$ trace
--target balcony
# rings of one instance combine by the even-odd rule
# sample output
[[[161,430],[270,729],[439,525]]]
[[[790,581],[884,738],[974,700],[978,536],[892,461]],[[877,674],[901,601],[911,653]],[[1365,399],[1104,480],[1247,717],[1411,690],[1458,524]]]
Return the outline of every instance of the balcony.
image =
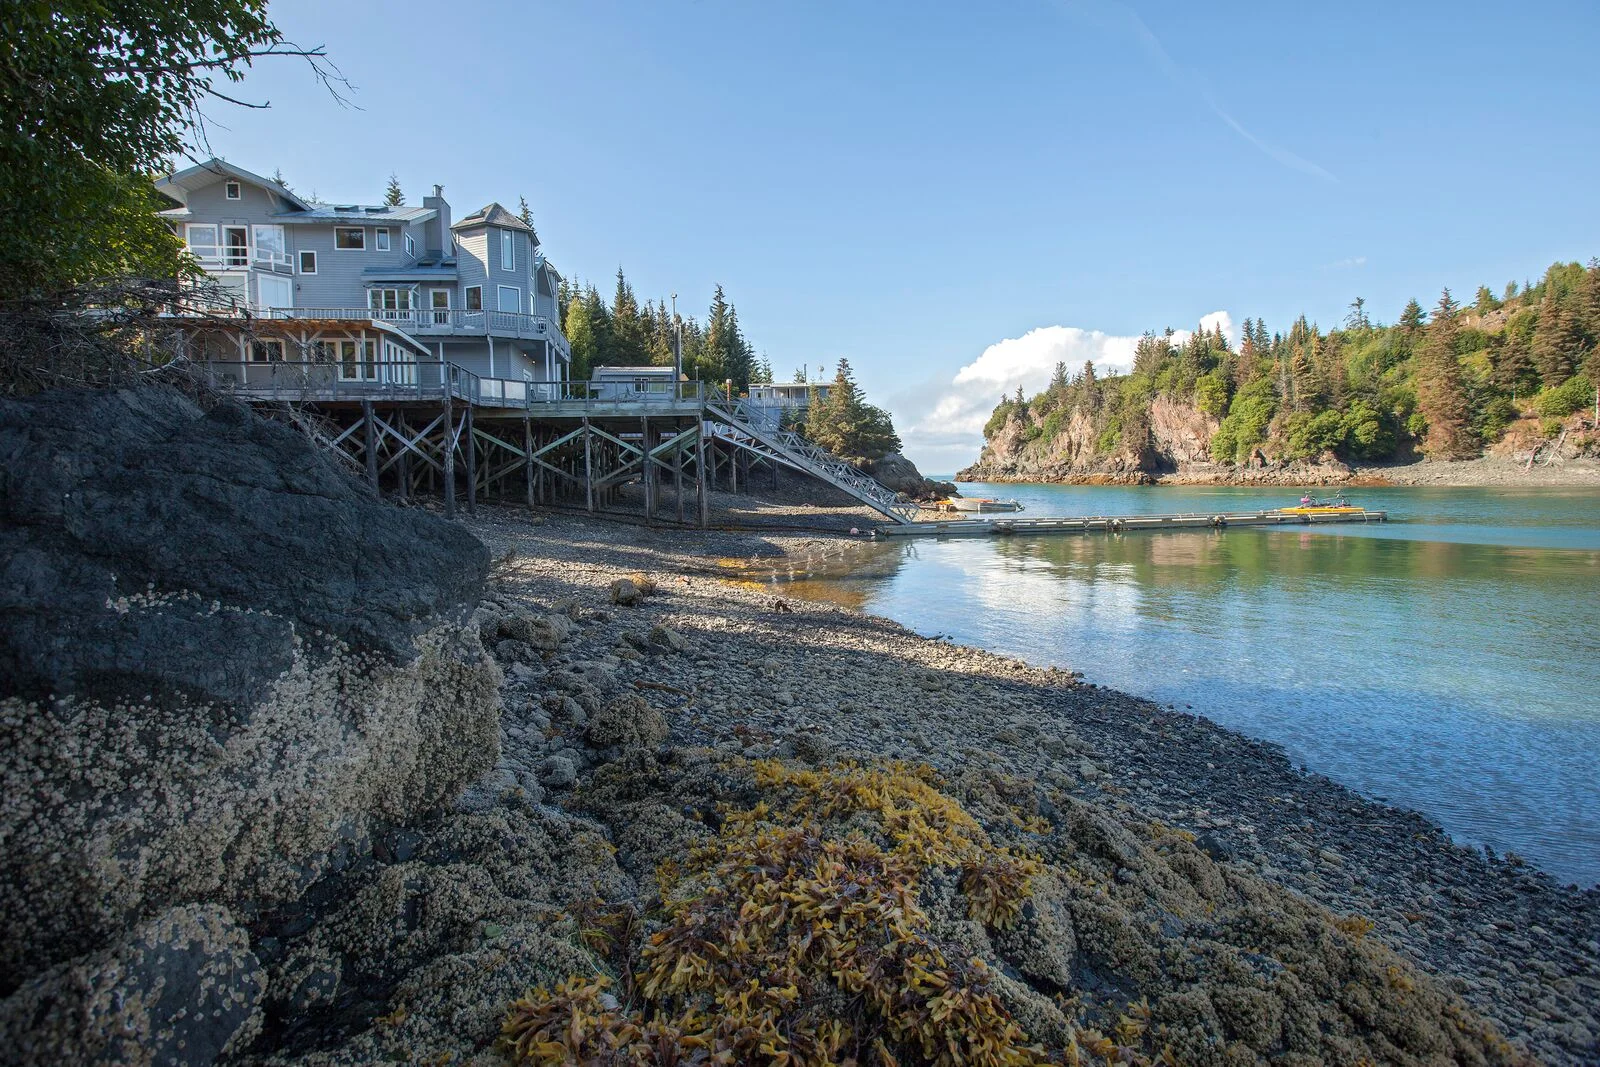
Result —
[[[275,251],[257,246],[187,244],[187,249],[201,267],[209,271],[219,271],[257,269],[284,274],[292,274],[292,260],[287,252]]]
[[[269,308],[260,313],[261,317],[281,319],[314,319],[378,321],[388,323],[416,337],[473,337],[488,336],[550,341],[563,359],[570,359],[570,346],[556,322],[543,316],[500,311],[448,309],[306,308]]]

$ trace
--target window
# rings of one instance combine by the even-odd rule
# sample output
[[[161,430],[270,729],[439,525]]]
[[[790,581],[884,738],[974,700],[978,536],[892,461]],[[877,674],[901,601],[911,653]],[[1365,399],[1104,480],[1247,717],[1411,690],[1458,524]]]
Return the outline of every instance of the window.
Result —
[[[341,250],[365,250],[365,230],[361,227],[335,227],[335,248]]]
[[[498,286],[498,310],[505,312],[521,312],[521,299],[522,293],[520,288],[511,286]]]
[[[512,272],[515,268],[515,255],[514,234],[510,231],[502,231],[502,253],[501,257],[503,270]]]
[[[465,309],[469,311],[482,311],[482,286],[468,286],[465,291]]]
[[[236,201],[242,199],[241,184],[237,181],[230,181],[225,183],[225,195],[226,199]]]
[[[381,251],[385,252],[390,251],[390,232],[388,228],[379,228],[375,230],[376,241],[375,246],[377,251]]]
[[[286,250],[285,230],[283,226],[274,224],[264,225],[259,224],[251,227],[255,246],[254,257],[256,264],[271,268],[280,266],[287,270],[290,263]]]
[[[339,365],[339,378],[346,380],[374,380],[377,376],[376,354],[377,350],[376,341],[335,340],[331,342]]]
[[[284,361],[284,342],[280,339],[257,339],[250,342],[250,361],[254,363],[280,362]]]
[[[392,313],[383,317],[398,317],[393,313],[409,312],[413,305],[413,291],[408,288],[376,288],[369,290],[369,308],[380,313]]]
[[[189,224],[186,231],[189,250],[195,257],[203,261],[219,259],[218,230],[214,224]]]
[[[314,251],[299,251],[299,269],[301,274],[314,275],[317,273],[317,253]]]
[[[408,257],[415,257],[416,254],[414,238],[409,234],[404,234],[404,244],[405,252]]]

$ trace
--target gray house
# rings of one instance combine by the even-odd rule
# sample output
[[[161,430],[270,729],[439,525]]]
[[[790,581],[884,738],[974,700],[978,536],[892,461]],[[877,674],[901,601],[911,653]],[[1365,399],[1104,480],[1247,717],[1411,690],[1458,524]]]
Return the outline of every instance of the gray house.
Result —
[[[259,320],[307,323],[303,343],[261,347],[240,341],[240,362],[280,359],[340,363],[340,377],[385,381],[414,379],[421,364],[438,375],[438,364],[450,364],[477,375],[505,395],[556,395],[569,377],[571,350],[561,331],[556,298],[559,275],[543,256],[535,230],[495,202],[454,223],[440,185],[416,207],[313,203],[279,183],[215,158],[157,181],[156,189],[175,204],[163,212],[221,294],[221,310]]]

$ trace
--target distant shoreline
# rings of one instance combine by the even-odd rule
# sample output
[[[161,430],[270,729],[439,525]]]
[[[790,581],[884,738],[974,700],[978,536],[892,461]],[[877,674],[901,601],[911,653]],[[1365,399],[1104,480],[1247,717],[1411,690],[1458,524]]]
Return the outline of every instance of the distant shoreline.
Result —
[[[1054,479],[1040,472],[1017,474],[969,468],[956,477],[956,483],[1095,485],[1196,486],[1205,485],[1252,487],[1262,486],[1421,487],[1481,488],[1485,487],[1600,488],[1600,460],[1573,459],[1529,467],[1525,461],[1489,456],[1463,461],[1424,460],[1408,464],[1359,467],[1313,465],[1272,469],[1242,469],[1217,465],[1174,472],[1093,473]],[[959,475],[977,475],[964,480]]]

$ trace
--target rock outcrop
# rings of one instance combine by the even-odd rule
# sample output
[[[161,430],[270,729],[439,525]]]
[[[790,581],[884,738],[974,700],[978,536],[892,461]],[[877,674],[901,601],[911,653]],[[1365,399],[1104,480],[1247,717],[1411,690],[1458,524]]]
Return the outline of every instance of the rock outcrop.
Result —
[[[935,481],[924,477],[915,465],[901,453],[890,453],[876,460],[864,463],[862,469],[883,485],[913,500],[932,500],[956,494],[956,486],[952,483]]]
[[[956,482],[1039,482],[1136,485],[1157,483],[1224,484],[1335,484],[1352,479],[1352,469],[1330,454],[1311,460],[1290,461],[1268,458],[1259,452],[1246,464],[1218,463],[1212,459],[1208,446],[1220,423],[1188,402],[1158,394],[1150,403],[1143,423],[1106,441],[1091,414],[1080,408],[1071,412],[1048,438],[1041,434],[1041,427],[1013,413],[986,442],[978,462],[956,474]]]
[[[469,533],[423,512],[389,508],[336,468],[303,435],[229,403],[205,411],[173,390],[58,393],[0,406],[0,725],[8,742],[0,752],[0,992],[37,1006],[41,982],[76,991],[78,1026],[120,1026],[101,1007],[139,1000],[153,1034],[162,1027],[167,998],[202,980],[218,955],[237,950],[230,923],[248,924],[369,851],[374,835],[449,802],[498,759],[500,672],[467,619],[488,571],[488,551]],[[122,983],[142,982],[129,960],[153,954],[186,973],[153,978],[157,993],[111,993],[98,976],[113,958]],[[232,1039],[194,1018],[171,1039],[189,1043],[181,1062],[209,1062],[199,1049]],[[41,1030],[29,1062],[75,1062],[82,1057]],[[67,1001],[52,993],[54,1008],[26,1011],[45,1021]],[[124,1061],[108,1044],[90,1059]],[[20,1007],[7,1004],[4,1025],[14,1028]],[[159,946],[175,938],[190,947],[165,953]],[[252,1000],[241,986],[229,1005]]]

